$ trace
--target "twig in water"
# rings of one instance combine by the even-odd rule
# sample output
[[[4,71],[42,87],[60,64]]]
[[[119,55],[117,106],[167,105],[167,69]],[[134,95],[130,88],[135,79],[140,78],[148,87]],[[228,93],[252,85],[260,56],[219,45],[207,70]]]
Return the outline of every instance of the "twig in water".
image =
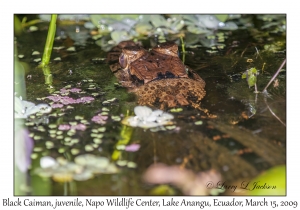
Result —
[[[269,86],[277,76],[279,73],[281,69],[282,69],[286,62],[286,58],[282,63],[278,70],[277,71],[266,86],[263,90],[262,92],[265,93],[267,89]]]
[[[286,127],[286,124],[275,114],[269,106],[267,102],[266,98],[265,96],[264,101],[267,107],[273,116],[281,123]]]
[[[239,57],[243,57],[243,55],[248,48],[249,47],[249,43],[247,46],[241,54],[242,55]]]
[[[232,64],[231,68],[235,66],[236,65],[238,61],[235,61],[233,65]]]
[[[264,68],[266,64],[264,61],[262,68],[262,75],[264,72]]]
[[[255,92],[257,96],[257,93],[260,93],[257,91],[257,87],[256,82],[254,86],[255,87],[255,91],[254,94]]]
[[[258,51],[257,47],[255,47],[257,55],[256,58],[256,60],[259,55],[260,59],[262,59],[259,53],[259,49]]]

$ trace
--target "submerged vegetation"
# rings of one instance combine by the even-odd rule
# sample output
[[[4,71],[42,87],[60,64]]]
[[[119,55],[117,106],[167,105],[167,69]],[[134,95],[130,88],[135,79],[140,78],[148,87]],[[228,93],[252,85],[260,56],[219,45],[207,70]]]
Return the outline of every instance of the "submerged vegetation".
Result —
[[[15,15],[15,34],[16,38],[15,51],[15,155],[17,181],[24,182],[22,186],[29,184],[24,177],[29,170],[31,183],[26,190],[16,187],[15,194],[52,195],[236,195],[245,195],[246,191],[233,191],[217,184],[221,180],[233,186],[241,180],[254,181],[260,178],[271,184],[278,183],[277,191],[251,191],[252,195],[283,195],[285,191],[285,165],[286,132],[285,123],[286,91],[285,48],[286,19],[284,15],[99,15]],[[108,67],[106,59],[107,52],[123,40],[132,40],[150,48],[163,41],[173,41],[178,43],[181,59],[205,80],[207,94],[201,102],[201,106],[217,117],[213,119],[206,114],[187,106],[175,107],[163,111],[153,107],[138,106],[135,94],[126,91],[116,80]],[[207,180],[211,180],[215,186],[210,190],[204,187]]]

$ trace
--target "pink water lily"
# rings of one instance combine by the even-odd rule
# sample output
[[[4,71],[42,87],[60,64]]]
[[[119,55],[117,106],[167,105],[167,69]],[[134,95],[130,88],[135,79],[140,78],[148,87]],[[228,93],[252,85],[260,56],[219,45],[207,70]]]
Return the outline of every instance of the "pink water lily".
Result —
[[[92,118],[93,123],[94,122],[100,124],[105,124],[107,119],[108,119],[108,116],[104,116],[100,114],[97,115]]]
[[[86,130],[86,125],[79,123],[81,124],[73,125],[72,126],[68,124],[63,124],[59,125],[58,129],[61,130],[68,130],[72,129],[75,130],[79,130],[83,131]]]
[[[61,97],[61,98],[60,102],[64,104],[65,105],[78,103],[77,100],[74,99],[70,97],[66,96],[65,97]]]
[[[92,97],[82,97],[76,100],[78,104],[79,103],[90,102],[94,100],[94,98]]]
[[[71,129],[79,130],[83,131],[86,130],[86,125],[82,124],[78,124],[76,125],[72,125]]]
[[[58,129],[61,130],[68,130],[72,127],[70,125],[66,124],[63,124],[59,125]]]
[[[84,103],[88,103],[96,99],[92,98],[94,97],[87,96],[76,99],[72,98],[68,96],[53,95],[45,97],[55,102],[59,102],[60,103],[56,103],[52,104],[52,108],[62,108],[64,104],[65,105],[73,104]],[[63,88],[60,90],[61,94],[63,94],[71,92],[77,93],[81,91],[81,89],[80,88],[76,88],[68,89]]]
[[[61,96],[57,95],[53,95],[45,97],[47,98],[53,101],[53,102],[57,102],[61,100]]]
[[[66,105],[67,104],[73,104],[78,102],[74,99],[70,97],[66,96],[53,95],[51,96],[45,97],[53,101],[54,102],[61,102],[61,103]]]
[[[69,90],[64,88],[62,88],[61,90],[60,88],[60,93],[63,94],[69,93]]]
[[[80,88],[73,88],[68,91],[78,93],[82,90]]]
[[[138,144],[132,144],[130,145],[129,145],[125,147],[125,151],[132,152],[138,151],[140,147],[140,145]]]
[[[54,103],[50,106],[53,108],[62,108],[63,106],[63,104],[55,103]]]
[[[70,92],[77,93],[78,93],[82,90],[80,88],[76,88],[68,89],[62,88],[61,90],[60,88],[60,93],[63,94],[65,94]]]

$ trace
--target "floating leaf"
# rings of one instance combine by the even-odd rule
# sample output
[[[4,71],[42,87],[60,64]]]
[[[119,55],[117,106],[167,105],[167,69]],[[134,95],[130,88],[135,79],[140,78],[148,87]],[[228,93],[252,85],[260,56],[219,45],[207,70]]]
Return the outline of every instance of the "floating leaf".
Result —
[[[116,161],[116,164],[122,167],[122,166],[126,166],[127,162],[127,160],[120,160]]]
[[[118,116],[111,116],[111,119],[115,121],[120,121],[122,119]]]
[[[76,174],[73,175],[73,179],[77,181],[85,181],[89,179],[93,178],[94,175],[93,174],[91,171],[86,170],[80,173]]]
[[[183,109],[181,108],[173,108],[169,111],[172,112],[176,112],[174,113],[179,112],[183,111]]]
[[[125,150],[126,146],[124,145],[116,145],[116,149],[119,150]]]
[[[152,29],[153,28],[151,24],[147,23],[138,23],[137,25],[136,23],[135,29],[136,27],[136,32],[138,32],[138,33],[147,35]]]
[[[155,26],[153,27],[158,27],[162,26],[164,27],[168,26],[167,27],[169,26],[169,22],[161,15],[151,15],[151,21],[150,19],[151,23]]]
[[[79,154],[80,150],[75,148],[72,148],[71,151],[72,155],[76,155]]]
[[[127,165],[128,168],[136,168],[137,166],[137,164],[133,162],[128,162]]]
[[[203,123],[203,121],[197,121],[193,124],[198,125],[202,125]]]
[[[229,15],[225,14],[218,14],[214,15],[216,18],[222,22],[224,22],[228,19]]]

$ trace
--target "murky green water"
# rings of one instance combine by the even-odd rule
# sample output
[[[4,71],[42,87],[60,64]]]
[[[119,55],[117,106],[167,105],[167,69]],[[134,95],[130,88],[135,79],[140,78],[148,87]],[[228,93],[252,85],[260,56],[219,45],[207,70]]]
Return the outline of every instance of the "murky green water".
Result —
[[[105,58],[107,53],[102,50],[89,35],[87,30],[84,39],[84,44],[75,44],[71,38],[56,40],[54,46],[66,46],[61,50],[53,50],[52,59],[50,66],[52,72],[53,80],[50,88],[46,85],[43,72],[33,60],[42,55],[32,55],[33,51],[43,52],[47,29],[29,33],[24,33],[17,38],[17,44],[18,54],[25,55],[20,61],[26,63],[25,78],[27,100],[37,104],[52,102],[47,97],[65,87],[69,88],[79,88],[85,92],[77,93],[70,93],[70,97],[77,98],[89,96],[95,99],[89,103],[70,104],[71,107],[53,109],[47,122],[31,125],[27,127],[34,141],[32,165],[28,173],[29,177],[27,183],[30,188],[26,193],[32,195],[149,195],[154,186],[144,181],[142,177],[149,166],[158,163],[163,163],[170,166],[177,165],[191,170],[195,173],[215,169],[226,183],[235,183],[241,180],[251,180],[262,172],[275,166],[285,164],[286,160],[286,127],[270,113],[269,108],[273,111],[282,122],[286,123],[286,72],[281,72],[277,78],[278,86],[272,84],[269,89],[270,97],[266,99],[262,94],[255,94],[253,88],[249,89],[246,81],[241,78],[241,73],[250,68],[265,69],[258,76],[257,86],[258,90],[262,90],[276,71],[285,58],[285,53],[276,53],[262,50],[264,45],[286,37],[277,35],[262,38],[258,42],[249,28],[227,33],[226,45],[224,49],[218,50],[212,54],[207,51],[207,47],[187,48],[188,52],[185,57],[185,64],[194,69],[206,82],[206,90],[207,94],[200,105],[218,117],[214,119],[208,119],[204,113],[189,107],[183,108],[183,112],[173,113],[177,129],[154,132],[140,128],[132,128],[122,125],[116,116],[122,119],[128,114],[133,114],[133,108],[137,105],[136,96],[125,89],[116,85],[117,81],[105,62],[95,62],[95,58]],[[105,157],[117,165],[119,172],[114,174],[98,174],[86,181],[54,182],[51,177],[43,178],[33,173],[39,165],[41,156],[50,156],[54,158],[63,157],[72,162],[76,156],[87,153]],[[57,132],[57,128],[49,128],[49,125],[69,124],[70,122],[77,124],[84,123],[86,130],[77,130],[71,135],[66,131]],[[108,117],[106,124],[100,125],[92,121],[93,116],[107,111]],[[140,145],[140,150],[133,152],[119,150],[117,145],[129,145],[134,143]],[[101,138],[102,143],[96,144],[92,135],[93,129],[106,128]],[[65,26],[58,29],[59,31],[74,30],[74,26]],[[116,97],[117,101],[106,105],[102,102]],[[77,140],[74,144],[66,144],[66,137]],[[176,187],[172,187],[176,195],[181,195],[182,191]],[[73,45],[77,48],[74,52],[65,50]],[[130,168],[128,162],[136,163],[136,167]],[[52,146],[47,148],[47,142],[53,142]],[[57,57],[61,57],[62,61],[53,61]],[[149,39],[143,43],[149,45]],[[255,46],[260,52],[258,56]],[[15,121],[23,123],[22,119]],[[253,62],[246,61],[253,58]],[[16,74],[15,79],[20,75]],[[194,124],[200,121],[199,125]]]

